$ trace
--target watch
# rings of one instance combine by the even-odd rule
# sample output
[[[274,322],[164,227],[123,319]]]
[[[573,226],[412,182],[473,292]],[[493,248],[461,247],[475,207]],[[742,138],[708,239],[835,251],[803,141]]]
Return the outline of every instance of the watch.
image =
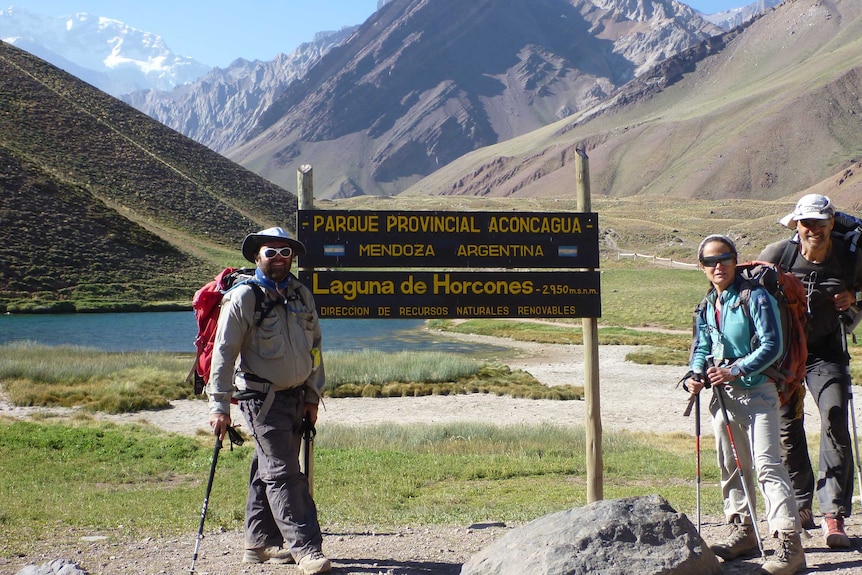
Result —
[[[741,369],[738,365],[732,365],[729,370],[731,375],[735,378],[737,378],[743,375],[743,373]]]

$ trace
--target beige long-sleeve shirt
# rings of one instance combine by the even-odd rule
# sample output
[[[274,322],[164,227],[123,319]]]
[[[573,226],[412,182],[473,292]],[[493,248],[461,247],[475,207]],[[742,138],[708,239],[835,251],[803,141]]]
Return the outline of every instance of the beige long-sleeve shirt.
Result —
[[[259,325],[255,325],[260,317],[255,315],[256,297],[253,291],[260,286],[242,285],[226,293],[222,301],[214,345],[210,380],[206,389],[209,399],[210,413],[229,413],[229,404],[234,390],[251,389],[266,392],[267,384],[255,380],[262,379],[270,383],[274,392],[306,385],[305,402],[317,404],[322,395],[325,381],[321,350],[321,333],[319,321],[310,291],[292,277],[284,297],[270,290],[265,290],[264,310],[272,308]]]

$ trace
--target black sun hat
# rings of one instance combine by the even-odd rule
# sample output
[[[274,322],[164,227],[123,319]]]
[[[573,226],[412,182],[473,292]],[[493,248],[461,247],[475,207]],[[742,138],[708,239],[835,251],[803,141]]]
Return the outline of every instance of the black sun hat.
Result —
[[[259,251],[261,246],[269,242],[283,242],[293,248],[296,255],[303,255],[306,253],[305,246],[297,240],[291,237],[289,233],[280,227],[272,227],[246,236],[242,244],[241,251],[243,256],[250,262],[255,262],[255,256]]]

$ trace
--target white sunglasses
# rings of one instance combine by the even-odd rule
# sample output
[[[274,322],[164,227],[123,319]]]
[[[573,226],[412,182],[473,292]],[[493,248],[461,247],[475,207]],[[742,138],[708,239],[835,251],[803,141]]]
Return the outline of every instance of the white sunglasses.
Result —
[[[288,247],[277,248],[265,247],[260,250],[260,254],[269,259],[274,258],[277,254],[284,258],[288,258],[292,256],[294,252],[291,247],[287,246]]]

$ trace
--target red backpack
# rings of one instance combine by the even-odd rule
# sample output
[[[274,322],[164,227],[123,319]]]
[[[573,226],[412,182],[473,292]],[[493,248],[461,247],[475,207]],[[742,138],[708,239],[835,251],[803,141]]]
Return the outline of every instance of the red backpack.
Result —
[[[193,381],[195,394],[201,394],[209,380],[213,349],[222,298],[227,291],[240,285],[247,284],[252,286],[256,298],[255,315],[261,314],[256,324],[260,324],[272,308],[266,310],[263,305],[264,297],[263,288],[251,280],[256,272],[254,268],[226,268],[200,289],[193,296],[192,304],[198,327],[198,333],[195,340],[196,352],[194,363],[186,379],[187,383]]]
[[[808,354],[806,333],[808,318],[806,292],[802,281],[791,273],[772,263],[755,260],[738,264],[736,273],[745,280],[740,290],[741,307],[751,323],[752,341],[752,349],[758,345],[748,306],[751,290],[756,285],[764,287],[777,301],[784,349],[782,355],[762,373],[775,382],[778,387],[782,405],[786,404],[789,397],[793,392],[802,387],[806,374],[806,363]],[[706,298],[696,307],[696,314],[703,314],[706,308]]]

